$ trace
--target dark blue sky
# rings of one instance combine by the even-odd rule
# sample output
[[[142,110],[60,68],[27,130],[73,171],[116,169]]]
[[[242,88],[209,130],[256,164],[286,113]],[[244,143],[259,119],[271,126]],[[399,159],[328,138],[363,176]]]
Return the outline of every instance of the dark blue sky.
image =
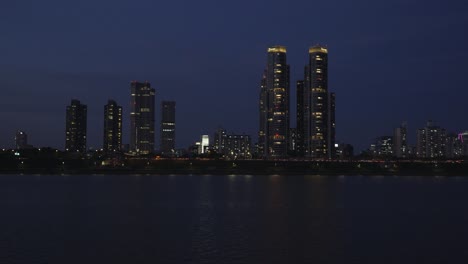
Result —
[[[376,136],[388,134],[402,121],[409,121],[410,144],[414,144],[415,129],[424,126],[426,119],[433,119],[451,131],[468,130],[468,63],[468,15],[468,2],[461,0],[435,1],[396,0],[392,1],[358,0],[298,1],[220,1],[86,0],[74,1],[52,0],[27,0],[23,1],[3,1],[0,5],[0,86],[2,93],[0,100],[0,147],[12,147],[15,129],[23,129],[29,134],[30,143],[36,146],[51,146],[60,148],[64,146],[65,108],[73,97],[88,105],[88,145],[98,147],[102,145],[102,126],[103,106],[110,97],[124,106],[124,141],[128,143],[129,85],[131,80],[149,80],[157,91],[157,118],[161,99],[177,101],[177,145],[184,148],[204,133],[211,134],[219,124],[232,132],[252,134],[255,139],[258,127],[258,104],[259,82],[266,60],[266,48],[277,43],[288,47],[288,62],[292,69],[291,94],[295,94],[295,81],[302,78],[308,47],[319,42],[329,47],[329,89],[337,93],[337,140],[354,144],[359,149],[366,147]],[[292,120],[295,125],[294,97],[291,105]]]

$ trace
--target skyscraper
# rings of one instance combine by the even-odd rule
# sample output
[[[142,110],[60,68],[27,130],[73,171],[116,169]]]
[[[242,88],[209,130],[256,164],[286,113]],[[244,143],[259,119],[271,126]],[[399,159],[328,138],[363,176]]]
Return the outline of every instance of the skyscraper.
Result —
[[[202,154],[206,153],[206,152],[209,147],[209,136],[207,135],[201,135],[200,144],[198,147],[198,154]]]
[[[86,153],[87,133],[87,106],[83,104],[78,100],[73,99],[70,106],[67,106],[66,111],[66,138],[65,147],[66,151],[75,152],[79,152]]]
[[[460,143],[461,147],[460,148],[460,156],[464,157],[468,157],[468,131],[464,131],[464,132],[458,134],[458,139]]]
[[[286,48],[283,46],[274,46],[268,48],[267,63],[266,69],[262,77],[260,96],[260,117],[259,140],[259,149],[263,152],[259,155],[268,158],[286,157],[289,145],[289,95],[290,91],[289,72],[290,68],[286,60]]]
[[[304,101],[304,82],[305,81],[301,80],[296,82],[296,96],[297,100],[296,107],[296,134],[295,151],[297,156],[302,157],[304,156]]]
[[[428,121],[425,128],[419,129],[417,133],[417,140],[416,153],[417,157],[422,158],[444,158],[446,155],[446,130],[440,127],[435,125],[432,121]]]
[[[394,148],[393,153],[395,157],[400,158],[407,158],[408,149],[407,144],[407,126],[406,122],[403,122],[400,126],[400,127],[395,128],[394,132],[393,141]]]
[[[445,152],[445,157],[449,159],[458,158],[462,157],[463,155],[463,147],[462,143],[459,138],[459,136],[455,133],[447,133],[446,138],[446,142],[445,147],[446,145]]]
[[[173,101],[163,101],[161,109],[162,116],[161,121],[161,131],[160,150],[163,155],[172,155],[175,151],[175,128],[176,124],[175,113],[176,103]]]
[[[16,149],[23,149],[28,147],[28,139],[27,134],[23,131],[19,130],[16,132],[15,139],[15,143]]]
[[[304,122],[303,136],[304,152],[306,156],[316,158],[334,158],[335,153],[334,149],[335,137],[335,94],[328,91],[328,49],[322,46],[314,46],[309,49],[309,63],[305,68],[305,74],[303,98],[303,124]]]
[[[227,137],[227,131],[221,127],[219,127],[214,134],[213,139],[213,148],[216,153],[220,154],[224,154],[227,142],[226,143]]]
[[[266,71],[264,71],[260,83],[259,106],[259,125],[258,142],[257,155],[260,157],[267,157],[267,149],[268,149],[266,136],[268,127],[268,123],[267,121],[268,117],[267,108],[268,99],[267,94],[268,96],[266,85]]]
[[[327,126],[328,130],[327,137],[327,157],[328,159],[332,159],[336,158],[335,144],[336,140],[336,129],[335,108],[336,110],[335,101],[336,96],[334,92],[330,92],[329,94],[328,92],[328,115]]]
[[[142,82],[133,81],[131,84],[131,101],[130,124],[130,152],[137,155],[151,154],[154,150],[155,130],[155,89],[152,88],[149,82],[140,83]]]
[[[122,140],[122,107],[117,105],[117,103],[113,100],[109,100],[107,105],[104,106],[104,125],[103,150],[108,153],[111,152],[118,152],[121,150]]]
[[[297,148],[297,128],[290,128],[289,131],[289,138],[288,142],[289,144],[288,149],[289,155],[297,156],[297,152],[296,154]]]

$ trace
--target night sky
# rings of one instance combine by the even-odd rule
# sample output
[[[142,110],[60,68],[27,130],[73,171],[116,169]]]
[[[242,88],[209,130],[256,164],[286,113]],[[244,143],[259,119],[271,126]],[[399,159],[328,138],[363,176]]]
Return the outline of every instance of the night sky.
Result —
[[[295,81],[303,78],[303,67],[307,62],[309,46],[320,43],[329,47],[329,90],[337,93],[337,141],[354,144],[358,150],[367,147],[375,137],[388,134],[403,121],[408,121],[410,144],[415,144],[416,129],[424,126],[426,120],[433,119],[450,131],[468,130],[468,33],[468,3],[464,0],[433,1],[400,0],[390,1],[362,0],[293,1],[261,0],[214,1],[96,0],[65,1],[61,0],[2,1],[0,5],[0,125],[0,147],[13,147],[15,130],[20,129],[28,133],[30,143],[37,147],[50,146],[64,149],[65,108],[73,97],[88,105],[88,146],[102,148],[103,106],[111,97],[124,107],[124,143],[128,143],[130,84],[131,80],[150,81],[156,90],[157,112],[156,143],[159,148],[160,100],[175,100],[177,104],[177,148],[184,148],[198,140],[199,135],[212,132],[221,125],[230,132],[251,134],[257,141],[259,81],[266,63],[266,49],[272,45],[286,45],[288,50],[288,61],[291,66],[291,124],[295,126]]]

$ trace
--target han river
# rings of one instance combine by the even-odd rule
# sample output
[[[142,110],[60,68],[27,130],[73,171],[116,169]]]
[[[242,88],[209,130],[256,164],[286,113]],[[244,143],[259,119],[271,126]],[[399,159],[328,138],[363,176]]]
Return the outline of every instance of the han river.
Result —
[[[468,263],[468,177],[356,176],[278,176],[158,175],[0,175],[0,263],[24,263],[28,264],[65,263],[374,263]]]

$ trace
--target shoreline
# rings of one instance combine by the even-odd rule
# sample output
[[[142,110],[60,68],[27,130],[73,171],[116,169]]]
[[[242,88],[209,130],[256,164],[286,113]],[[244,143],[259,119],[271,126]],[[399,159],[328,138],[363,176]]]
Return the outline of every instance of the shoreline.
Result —
[[[286,176],[303,175],[342,176],[454,176],[464,177],[468,175],[468,162],[437,162],[377,161],[373,162],[365,161],[283,161],[248,160],[227,161],[223,160],[129,160],[122,166],[100,166],[90,165],[88,160],[68,160],[46,166],[30,164],[29,166],[24,164],[15,167],[5,168],[0,168],[0,174],[57,175],[65,174],[70,175],[84,175],[88,174],[107,175],[129,175],[133,174],[144,175],[250,175],[282,175]]]

